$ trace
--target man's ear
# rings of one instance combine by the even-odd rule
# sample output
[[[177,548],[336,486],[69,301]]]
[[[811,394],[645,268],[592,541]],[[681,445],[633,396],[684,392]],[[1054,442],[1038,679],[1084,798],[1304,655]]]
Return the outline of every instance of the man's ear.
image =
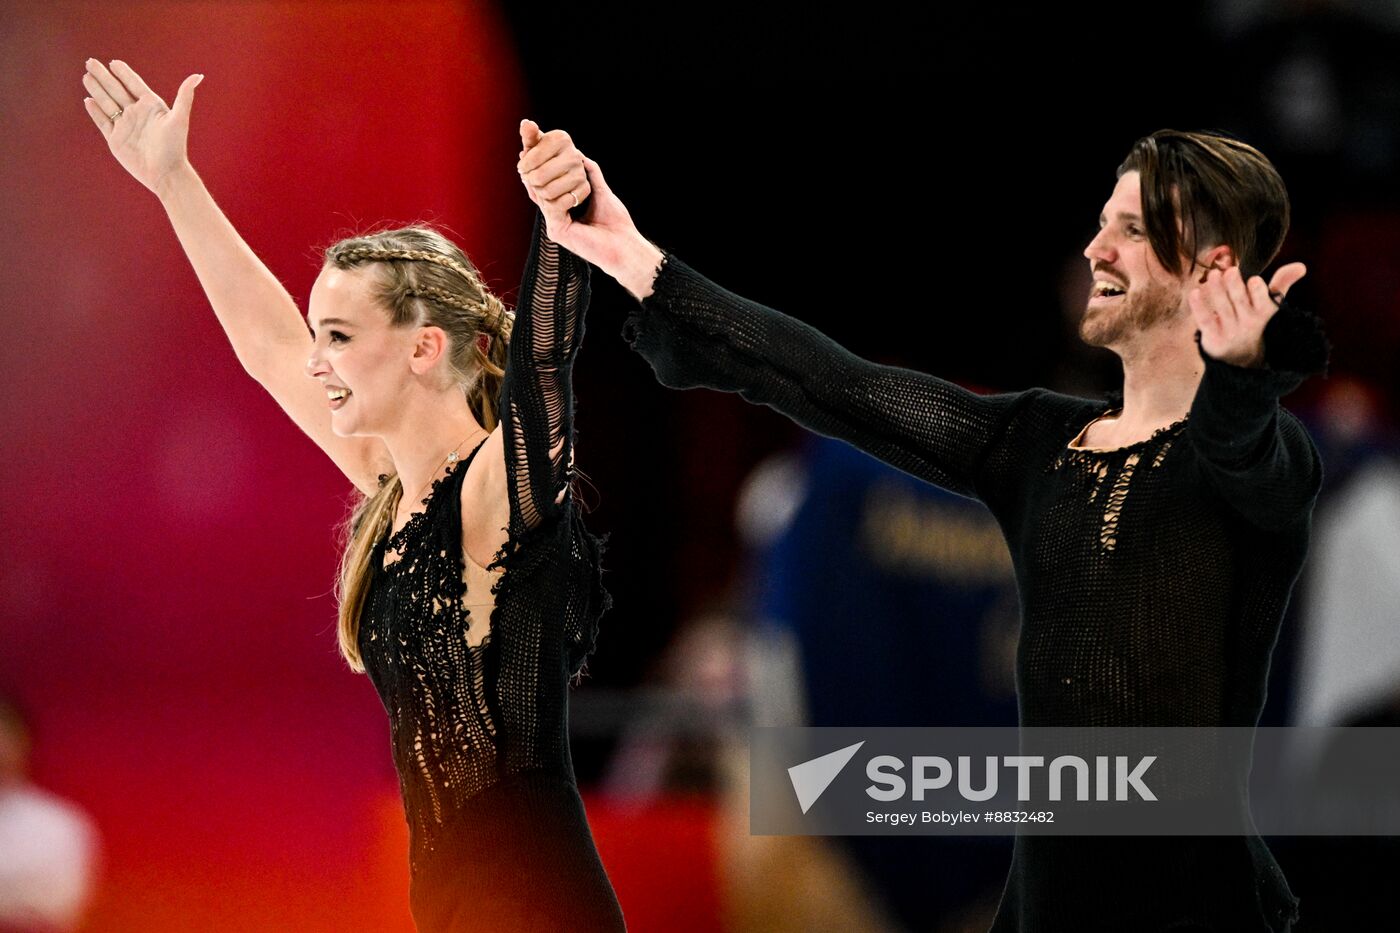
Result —
[[[1222,244],[1205,251],[1196,261],[1196,267],[1199,271],[1198,281],[1203,284],[1209,272],[1213,270],[1223,271],[1228,268],[1237,265],[1237,260],[1231,248],[1227,245]]]

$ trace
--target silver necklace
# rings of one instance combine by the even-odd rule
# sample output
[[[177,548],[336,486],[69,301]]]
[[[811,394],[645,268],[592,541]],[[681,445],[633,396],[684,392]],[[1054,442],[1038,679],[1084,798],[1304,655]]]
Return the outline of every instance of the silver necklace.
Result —
[[[421,503],[422,496],[436,479],[438,474],[446,467],[456,464],[460,458],[459,450],[469,440],[476,436],[477,431],[473,431],[449,452],[415,497],[410,503],[416,501]],[[410,516],[413,514],[410,506]]]

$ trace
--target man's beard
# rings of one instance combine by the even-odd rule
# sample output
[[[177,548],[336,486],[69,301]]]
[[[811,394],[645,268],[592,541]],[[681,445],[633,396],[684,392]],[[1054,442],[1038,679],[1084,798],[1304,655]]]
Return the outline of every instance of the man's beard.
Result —
[[[1129,335],[1147,330],[1169,320],[1178,313],[1180,296],[1168,286],[1149,281],[1139,292],[1126,294],[1117,307],[1087,307],[1079,328],[1080,337],[1086,344],[1096,347],[1110,347],[1121,342]]]

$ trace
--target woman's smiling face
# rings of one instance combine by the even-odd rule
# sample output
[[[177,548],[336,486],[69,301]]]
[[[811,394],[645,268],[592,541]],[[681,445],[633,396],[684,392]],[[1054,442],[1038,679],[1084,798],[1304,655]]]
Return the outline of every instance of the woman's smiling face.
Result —
[[[332,430],[339,436],[380,435],[393,423],[396,401],[415,377],[411,364],[417,327],[393,327],[389,314],[374,297],[373,266],[345,269],[325,266],[312,287],[307,321],[314,342],[306,367],[307,374],[324,384],[332,417]]]

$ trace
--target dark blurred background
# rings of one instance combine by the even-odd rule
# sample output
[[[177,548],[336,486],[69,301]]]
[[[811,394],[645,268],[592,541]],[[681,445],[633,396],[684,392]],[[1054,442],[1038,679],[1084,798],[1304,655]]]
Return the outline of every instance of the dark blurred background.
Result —
[[[56,927],[95,930],[407,929],[405,842],[383,711],[368,682],[347,672],[334,653],[332,575],[350,486],[239,368],[156,201],[119,169],[81,107],[83,59],[127,59],[168,100],[186,73],[206,73],[195,104],[190,157],[235,224],[303,306],[317,270],[313,248],[375,221],[437,220],[453,231],[499,290],[513,296],[531,217],[514,171],[520,117],[567,130],[601,166],[645,234],[730,289],[801,317],[860,354],[998,391],[1041,385],[1092,395],[1117,387],[1116,358],[1080,346],[1074,330],[1090,282],[1082,253],[1131,142],[1158,127],[1229,130],[1266,151],[1290,185],[1295,224],[1280,259],[1310,265],[1299,294],[1325,316],[1335,347],[1331,373],[1286,400],[1313,428],[1328,469],[1312,560],[1289,613],[1275,663],[1266,723],[1391,722],[1400,712],[1400,510],[1394,420],[1400,387],[1400,4],[1391,1],[982,4],[958,10],[868,2],[827,13],[810,4],[191,2],[3,4],[0,34],[0,175],[10,263],[0,282],[0,416],[12,478],[0,551],[0,690],[23,710],[24,779],[75,843]],[[575,758],[595,831],[632,926],[639,930],[983,929],[1004,877],[1007,853],[991,842],[763,840],[746,835],[743,729],[755,724],[1014,724],[1015,601],[994,527],[979,507],[926,488],[730,395],[665,390],[618,336],[631,299],[599,273],[577,380],[579,464],[592,480],[590,525],[610,534],[607,583],[615,598],[587,682],[574,694]],[[1303,908],[1302,931],[1364,928],[1381,879],[1400,865],[1387,842],[1274,842]]]
[[[535,120],[569,129],[585,152],[596,159],[646,235],[727,287],[799,316],[861,354],[995,390],[1054,384],[1091,391],[1117,385],[1116,357],[1083,349],[1065,319],[1082,311],[1082,290],[1064,291],[1088,274],[1083,251],[1114,181],[1114,170],[1136,138],[1161,127],[1230,130],[1262,148],[1279,166],[1294,199],[1295,227],[1279,261],[1304,260],[1312,269],[1301,294],[1326,315],[1337,347],[1333,370],[1366,379],[1389,407],[1400,391],[1397,248],[1400,244],[1400,75],[1396,9],[1386,27],[1378,5],[1307,3],[1175,3],[1149,13],[1121,4],[979,5],[973,10],[873,2],[829,14],[777,4],[611,5],[601,14],[575,4],[531,4],[510,8]],[[646,585],[619,601],[656,620],[693,612],[739,570],[731,506],[743,477],[764,455],[793,448],[800,433],[784,419],[727,395],[660,391],[645,363],[615,337],[630,299],[601,275],[580,382],[582,440],[601,492],[598,523],[615,529],[616,588]],[[657,650],[669,626],[650,624],[606,646],[593,667],[598,678],[624,676]]]

